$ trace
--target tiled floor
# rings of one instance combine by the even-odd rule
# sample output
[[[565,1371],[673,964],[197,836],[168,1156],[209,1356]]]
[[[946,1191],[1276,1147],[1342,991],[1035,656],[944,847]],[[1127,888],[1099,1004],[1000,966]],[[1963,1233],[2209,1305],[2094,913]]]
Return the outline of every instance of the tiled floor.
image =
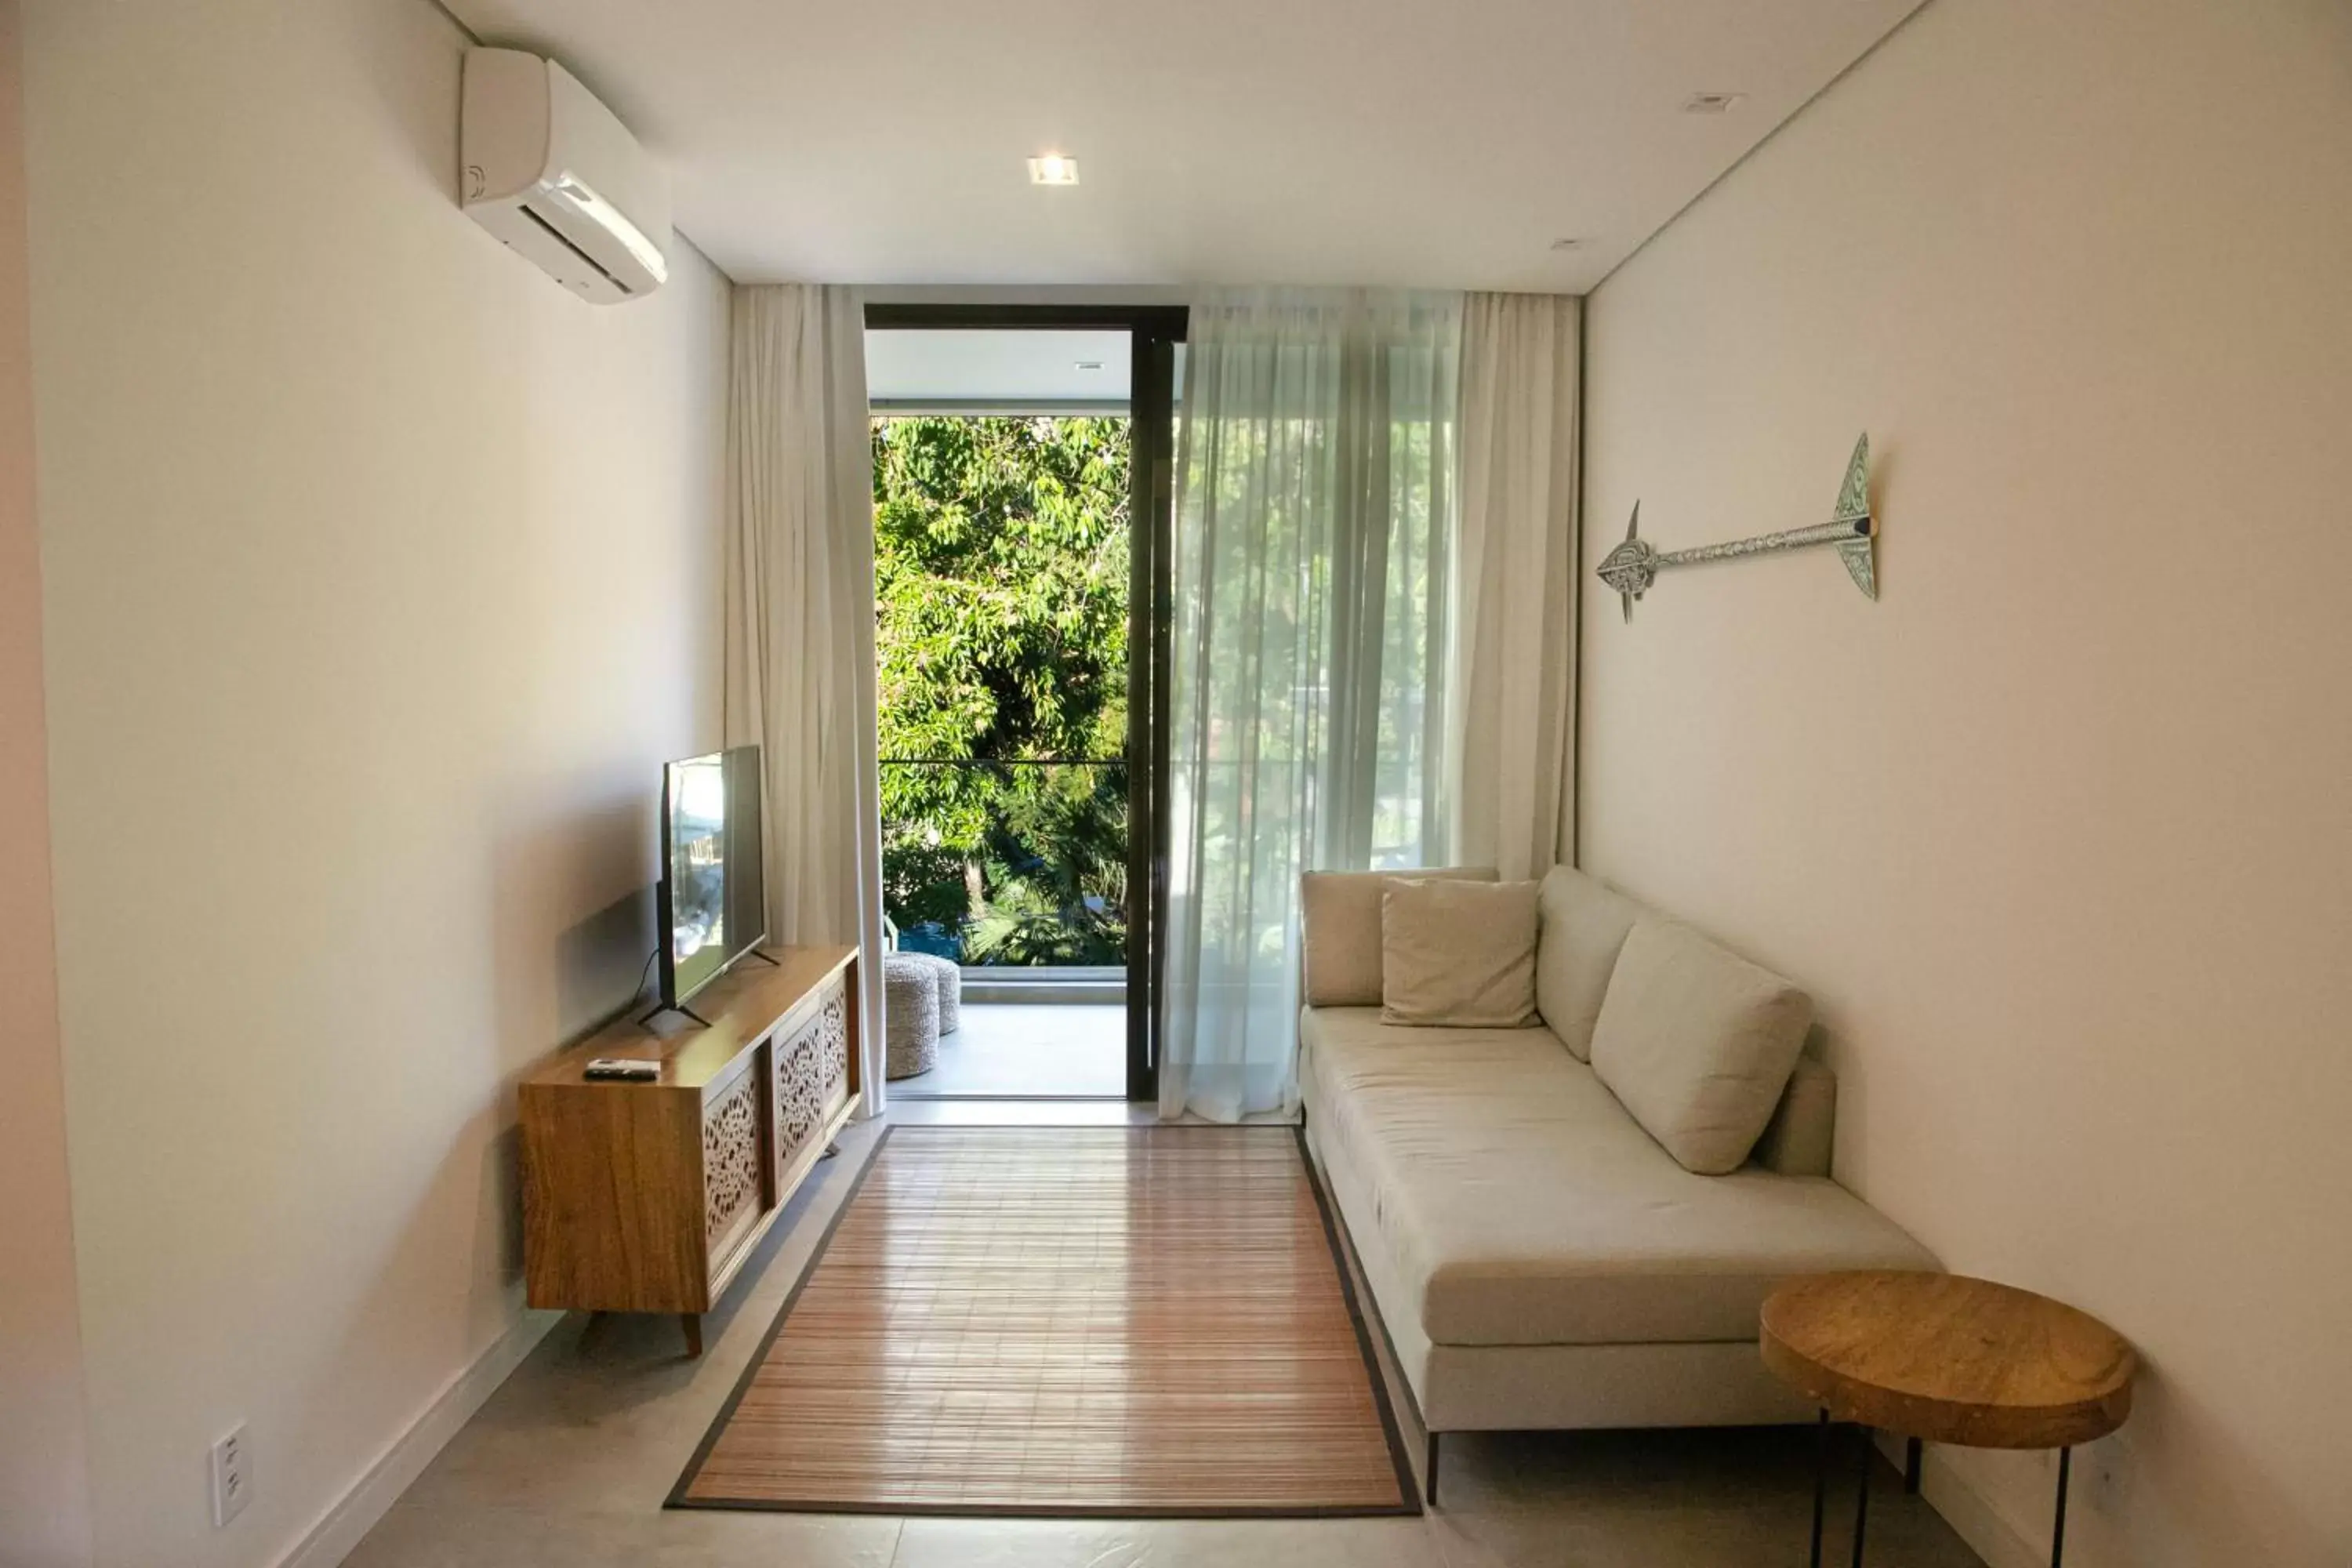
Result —
[[[1262,1563],[1316,1568],[1778,1568],[1803,1562],[1811,1495],[1811,1433],[1771,1431],[1454,1436],[1446,1439],[1443,1506],[1420,1520],[1063,1521],[663,1511],[660,1504],[808,1260],[815,1240],[875,1142],[873,1127],[853,1127],[707,1325],[708,1353],[698,1363],[684,1359],[675,1320],[565,1319],[350,1557],[349,1568],[1237,1568]],[[1871,1562],[1905,1568],[1981,1568],[1978,1560],[1918,1499],[1902,1497],[1894,1472],[1882,1468],[1870,1512]],[[1852,1494],[1840,1493],[1829,1560],[1842,1563]],[[1413,1453],[1422,1443],[1399,1401]]]
[[[892,1082],[889,1094],[901,1100],[944,1096],[1099,1096],[1122,1099],[1126,1093],[1126,1011],[1123,1005],[1083,1004],[992,1004],[963,1002],[959,1030],[941,1037],[937,1065],[927,1073]]]

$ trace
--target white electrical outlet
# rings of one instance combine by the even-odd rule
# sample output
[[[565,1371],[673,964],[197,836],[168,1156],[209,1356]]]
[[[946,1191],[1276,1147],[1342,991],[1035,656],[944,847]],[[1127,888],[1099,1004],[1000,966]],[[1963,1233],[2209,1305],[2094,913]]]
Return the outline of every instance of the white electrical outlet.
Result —
[[[240,1423],[214,1444],[209,1454],[213,1521],[215,1528],[224,1527],[244,1510],[252,1494],[253,1478],[244,1424]]]

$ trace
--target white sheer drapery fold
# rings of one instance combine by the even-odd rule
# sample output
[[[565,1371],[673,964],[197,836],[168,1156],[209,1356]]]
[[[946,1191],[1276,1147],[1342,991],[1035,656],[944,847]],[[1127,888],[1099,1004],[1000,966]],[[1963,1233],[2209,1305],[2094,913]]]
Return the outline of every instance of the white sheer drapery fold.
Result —
[[[1457,657],[1452,666],[1444,766],[1454,854],[1465,864],[1495,865],[1506,879],[1533,879],[1573,854],[1579,451],[1581,300],[1569,297],[1480,293],[1467,297],[1463,334]]]
[[[1441,784],[1454,538],[1462,296],[1355,290],[1215,292],[1192,307],[1176,466],[1169,814],[1171,832],[1160,1086],[1160,1113],[1232,1121],[1251,1113],[1296,1110],[1297,891],[1301,870],[1431,864],[1446,858],[1447,810]]]
[[[761,743],[765,774],[765,858],[770,940],[782,943],[855,944],[860,948],[863,1115],[883,1109],[881,954],[884,950],[877,744],[872,463],[861,304],[852,289],[784,284],[735,289],[732,300],[725,615],[724,728],[728,744]]]

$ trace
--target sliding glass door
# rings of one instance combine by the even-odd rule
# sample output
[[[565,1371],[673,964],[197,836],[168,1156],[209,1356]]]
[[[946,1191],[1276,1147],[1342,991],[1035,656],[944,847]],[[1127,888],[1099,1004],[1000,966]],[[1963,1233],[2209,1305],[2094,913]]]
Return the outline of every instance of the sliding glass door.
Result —
[[[1133,341],[1129,737],[1130,907],[1129,961],[1129,1099],[1147,1102],[1157,1100],[1167,888],[1168,680],[1171,658],[1172,492],[1181,331],[1181,316],[1173,325],[1137,326]]]
[[[886,905],[904,947],[948,957],[962,968],[962,1026],[941,1040],[938,1067],[892,1087],[900,1098],[1154,1098],[1160,939],[1164,910],[1168,542],[1181,309],[870,305],[867,311],[868,376],[875,418],[877,639]]]

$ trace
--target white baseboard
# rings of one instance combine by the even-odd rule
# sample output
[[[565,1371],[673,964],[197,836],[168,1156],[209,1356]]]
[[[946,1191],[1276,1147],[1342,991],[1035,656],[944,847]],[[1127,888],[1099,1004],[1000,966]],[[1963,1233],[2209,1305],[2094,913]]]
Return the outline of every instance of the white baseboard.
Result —
[[[2049,1545],[2046,1537],[2037,1546],[1948,1462],[1940,1460],[1931,1448],[1923,1465],[1922,1495],[1990,1568],[2042,1568],[2049,1562]]]
[[[1935,1446],[1926,1447],[1922,1459],[1920,1494],[1990,1568],[2042,1568],[2049,1559],[2047,1542],[2037,1547],[1969,1482]],[[1899,1472],[1905,1464],[1905,1441],[1899,1436],[1878,1431],[1872,1436],[1882,1453]]]
[[[278,1568],[336,1568],[454,1436],[564,1315],[561,1312],[525,1310],[507,1332],[448,1383],[412,1425],[388,1446],[371,1467],[280,1561]]]

